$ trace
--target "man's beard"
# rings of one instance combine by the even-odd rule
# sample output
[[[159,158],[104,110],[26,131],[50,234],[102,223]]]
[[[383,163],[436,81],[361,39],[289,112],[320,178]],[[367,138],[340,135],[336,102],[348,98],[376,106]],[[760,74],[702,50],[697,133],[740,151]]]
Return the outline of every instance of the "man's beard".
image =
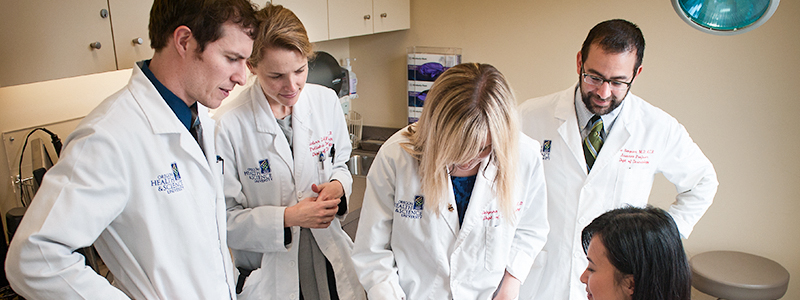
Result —
[[[609,107],[599,107],[595,105],[594,101],[592,101],[592,97],[599,99],[601,99],[596,93],[592,92],[585,92],[581,91],[582,100],[588,110],[592,113],[596,115],[604,115],[609,113],[621,105],[622,100],[617,98],[613,93],[610,95],[611,100]]]

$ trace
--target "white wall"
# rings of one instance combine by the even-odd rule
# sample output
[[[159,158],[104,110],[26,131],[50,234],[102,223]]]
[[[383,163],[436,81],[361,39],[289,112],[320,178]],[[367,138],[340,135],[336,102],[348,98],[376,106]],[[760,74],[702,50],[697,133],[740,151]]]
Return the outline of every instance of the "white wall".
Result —
[[[797,231],[800,227],[800,219],[795,216],[800,210],[800,156],[796,155],[800,146],[794,120],[800,113],[800,84],[797,80],[800,64],[796,49],[800,48],[800,2],[782,1],[772,19],[758,29],[737,36],[718,36],[702,33],[688,26],[678,17],[669,1],[611,0],[593,1],[571,0],[550,1],[538,0],[519,0],[513,1],[411,0],[411,30],[350,39],[351,56],[358,58],[353,68],[358,73],[360,97],[351,106],[363,114],[366,125],[397,127],[406,125],[406,46],[461,47],[464,61],[492,63],[505,74],[515,89],[519,101],[562,90],[577,81],[576,54],[589,29],[597,23],[611,18],[624,18],[638,24],[644,33],[647,44],[642,72],[631,91],[671,114],[683,123],[695,141],[714,164],[718,174],[720,186],[714,203],[685,243],[689,255],[711,250],[739,250],[764,256],[780,262],[793,276],[786,299],[800,299],[800,240]],[[660,176],[651,195],[651,203],[664,208],[674,200],[675,189]],[[699,294],[695,299],[712,299]]]

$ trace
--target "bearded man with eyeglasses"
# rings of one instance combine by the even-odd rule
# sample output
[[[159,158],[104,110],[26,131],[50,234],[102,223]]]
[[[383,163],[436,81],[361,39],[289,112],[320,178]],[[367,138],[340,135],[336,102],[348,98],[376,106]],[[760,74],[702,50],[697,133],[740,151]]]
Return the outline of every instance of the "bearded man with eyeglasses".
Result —
[[[714,167],[676,119],[629,92],[641,70],[645,44],[641,30],[632,22],[617,19],[601,22],[591,29],[576,57],[578,82],[564,91],[527,101],[521,105],[520,110],[523,132],[541,143],[548,197],[548,217],[551,228],[546,244],[536,260],[528,278],[521,288],[519,299],[586,299],[588,290],[579,280],[588,263],[581,245],[581,230],[595,218],[608,210],[628,205],[646,207],[655,174],[662,173],[675,187],[678,193],[668,211],[674,219],[682,236],[687,238],[695,225],[712,203],[718,184]]]

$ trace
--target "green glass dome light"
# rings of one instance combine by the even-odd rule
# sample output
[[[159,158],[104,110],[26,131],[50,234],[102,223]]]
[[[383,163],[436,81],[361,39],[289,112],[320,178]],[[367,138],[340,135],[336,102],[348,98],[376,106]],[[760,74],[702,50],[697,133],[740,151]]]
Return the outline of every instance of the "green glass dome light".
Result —
[[[756,28],[766,22],[773,14],[777,8],[780,0],[671,0],[674,8],[680,17],[691,26],[699,30],[710,33],[720,35],[731,35],[743,33]]]

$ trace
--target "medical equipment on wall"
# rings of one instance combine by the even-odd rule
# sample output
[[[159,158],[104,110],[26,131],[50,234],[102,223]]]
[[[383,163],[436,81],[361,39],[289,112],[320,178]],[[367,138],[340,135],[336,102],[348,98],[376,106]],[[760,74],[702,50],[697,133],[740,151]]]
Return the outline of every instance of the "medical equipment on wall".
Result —
[[[426,96],[434,81],[447,69],[461,63],[461,48],[427,47],[414,46],[408,48],[408,56],[407,60],[408,70],[408,124],[416,122],[421,115]]]

